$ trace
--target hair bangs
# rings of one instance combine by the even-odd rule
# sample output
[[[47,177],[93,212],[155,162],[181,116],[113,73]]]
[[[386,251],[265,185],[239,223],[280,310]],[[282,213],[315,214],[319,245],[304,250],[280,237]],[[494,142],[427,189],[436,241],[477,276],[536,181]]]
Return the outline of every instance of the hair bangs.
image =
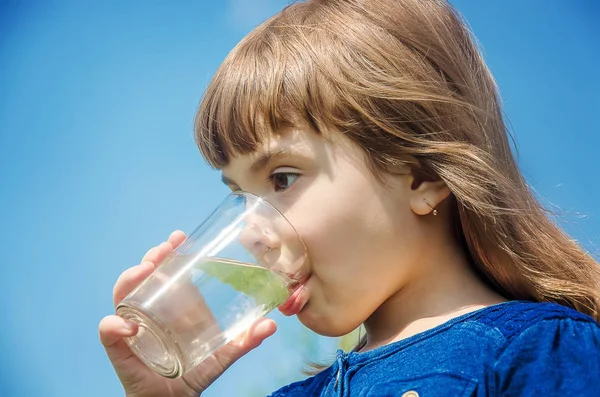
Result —
[[[333,114],[330,85],[315,67],[315,62],[311,62],[311,52],[303,31],[298,27],[272,19],[266,22],[237,45],[223,62],[207,88],[195,120],[195,138],[202,155],[212,167],[219,169],[227,165],[232,157],[257,151],[271,136],[280,134],[287,127],[308,127],[318,133],[322,132],[327,115]]]

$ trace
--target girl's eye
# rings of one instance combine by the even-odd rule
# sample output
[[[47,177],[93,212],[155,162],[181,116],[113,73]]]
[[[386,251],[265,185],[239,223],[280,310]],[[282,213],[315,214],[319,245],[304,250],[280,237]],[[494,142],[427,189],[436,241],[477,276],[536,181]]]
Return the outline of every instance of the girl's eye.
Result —
[[[291,187],[292,184],[297,180],[300,175],[296,173],[290,172],[278,172],[270,175],[269,179],[272,184],[275,191],[284,191]]]

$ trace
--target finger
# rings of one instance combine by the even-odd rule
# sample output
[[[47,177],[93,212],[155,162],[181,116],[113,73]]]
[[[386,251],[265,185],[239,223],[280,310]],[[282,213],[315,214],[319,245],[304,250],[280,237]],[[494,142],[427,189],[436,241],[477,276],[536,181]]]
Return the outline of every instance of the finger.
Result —
[[[115,307],[134,289],[145,279],[149,276],[152,272],[167,256],[173,252],[173,245],[169,242],[163,242],[158,246],[151,248],[144,256],[140,265],[132,267],[123,272],[115,284],[113,291],[113,300]],[[175,237],[175,242],[179,242],[181,238],[177,233]]]
[[[254,323],[248,331],[241,337],[240,347],[243,353],[244,354],[259,346],[265,339],[271,336],[276,332],[277,328],[275,321],[269,319],[263,318]]]
[[[127,321],[120,317],[115,315],[110,315],[103,318],[100,322],[98,328],[100,341],[104,347],[108,357],[114,366],[124,361],[135,357],[131,350],[123,338],[137,334],[138,330],[137,324],[133,322]]]
[[[223,370],[226,369],[241,357],[260,345],[266,338],[274,334],[277,328],[276,324],[273,320],[263,318],[258,320],[243,334],[231,342],[215,353],[215,356],[218,356],[219,361],[223,366]]]
[[[167,255],[173,251],[173,246],[169,242],[164,242],[157,246],[152,248],[146,253],[142,259],[142,262],[151,262],[158,266],[165,258]]]
[[[253,349],[257,347],[268,337],[274,334],[277,328],[274,320],[262,318],[256,321],[245,334],[230,342],[184,376],[187,383],[195,390],[204,390],[213,382],[236,361]]]
[[[113,302],[115,307],[134,289],[145,279],[151,274],[155,267],[153,263],[149,262],[142,262],[140,265],[134,266],[126,270],[120,275],[113,288]]]
[[[98,327],[99,337],[102,344],[105,348],[111,347],[112,346],[124,337],[133,336],[138,332],[138,325],[132,322],[127,321],[120,317],[115,315],[110,315],[103,318],[100,322]]]
[[[180,230],[175,230],[177,231],[172,232],[168,239],[168,242],[172,245],[173,249],[175,249],[184,242],[187,237],[185,233],[184,232]]]

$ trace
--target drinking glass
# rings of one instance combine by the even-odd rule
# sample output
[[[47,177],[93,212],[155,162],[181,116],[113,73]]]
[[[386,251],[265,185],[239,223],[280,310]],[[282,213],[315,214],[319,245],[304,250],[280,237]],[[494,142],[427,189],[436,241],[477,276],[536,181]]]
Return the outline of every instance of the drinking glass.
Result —
[[[304,275],[307,256],[305,245],[293,227],[279,211],[260,197],[246,192],[232,192],[204,222],[135,289],[117,306],[116,313],[123,318],[137,323],[140,327],[136,336],[124,338],[135,355],[150,368],[160,375],[176,379],[207,358],[225,344],[249,328],[255,321],[286,301]]]

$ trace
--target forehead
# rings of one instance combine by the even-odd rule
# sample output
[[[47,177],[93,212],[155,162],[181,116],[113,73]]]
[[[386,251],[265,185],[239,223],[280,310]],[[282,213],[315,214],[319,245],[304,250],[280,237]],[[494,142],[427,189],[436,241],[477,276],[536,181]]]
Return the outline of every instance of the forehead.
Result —
[[[227,166],[223,167],[223,174],[229,174],[242,169],[249,171],[256,167],[256,164],[264,163],[275,156],[300,155],[314,157],[320,148],[325,142],[323,138],[311,130],[295,127],[286,129],[277,134],[272,134],[265,138],[264,142],[260,143],[255,151],[245,154],[232,157]]]

